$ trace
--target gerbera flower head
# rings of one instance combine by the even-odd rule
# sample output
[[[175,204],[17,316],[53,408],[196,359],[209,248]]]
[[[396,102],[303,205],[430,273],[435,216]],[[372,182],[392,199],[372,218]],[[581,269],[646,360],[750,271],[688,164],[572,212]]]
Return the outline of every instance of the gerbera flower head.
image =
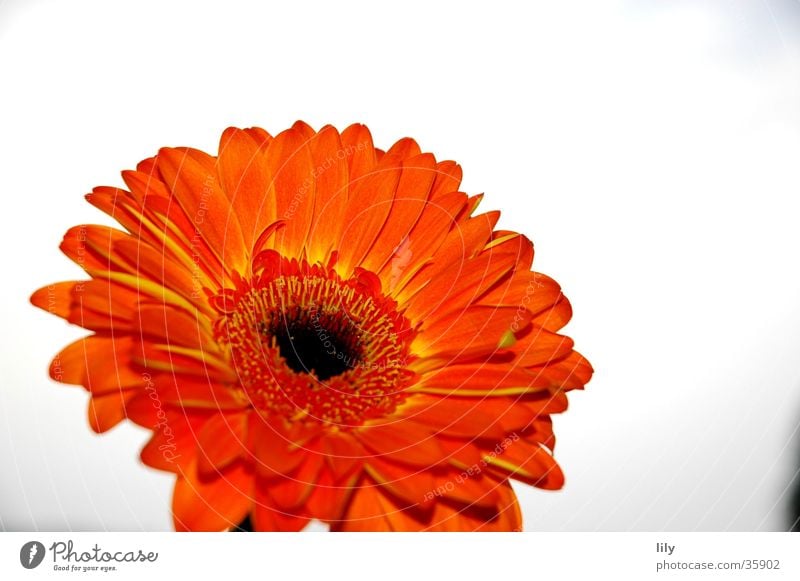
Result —
[[[332,530],[520,530],[522,520],[510,479],[546,489],[559,489],[565,480],[555,459],[551,415],[567,409],[567,391],[582,387],[591,378],[591,366],[558,331],[571,319],[571,307],[553,279],[531,271],[533,247],[525,236],[495,228],[499,212],[477,213],[480,197],[460,192],[461,168],[452,161],[438,161],[406,137],[384,152],[374,147],[367,127],[353,124],[341,133],[329,125],[317,131],[301,122],[273,137],[260,128],[225,130],[216,157],[192,148],[165,148],[122,175],[128,189],[97,187],[86,198],[125,228],[85,225],[68,230],[60,249],[86,271],[90,279],[56,283],[34,293],[32,303],[92,332],[56,355],[49,372],[59,382],[83,385],[90,393],[89,422],[100,433],[126,418],[154,432],[141,454],[144,464],[176,474],[172,511],[178,530],[229,530],[245,522],[257,530],[300,530],[313,518],[329,524]]]

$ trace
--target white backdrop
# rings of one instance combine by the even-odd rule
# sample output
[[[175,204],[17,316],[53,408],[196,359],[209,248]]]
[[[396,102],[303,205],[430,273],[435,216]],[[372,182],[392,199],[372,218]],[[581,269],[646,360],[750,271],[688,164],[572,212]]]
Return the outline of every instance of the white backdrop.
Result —
[[[525,232],[536,244],[535,267],[560,281],[576,312],[567,330],[597,370],[586,392],[573,394],[571,410],[556,420],[557,455],[568,477],[565,490],[553,493],[517,486],[529,530],[785,530],[787,490],[800,462],[800,239],[798,194],[800,190],[800,3],[796,0],[693,2],[538,2],[524,9],[458,2],[346,3],[136,2],[9,0],[0,3],[0,247],[3,253],[0,413],[0,530],[59,529],[168,530],[172,478],[137,463],[146,432],[125,424],[100,437],[89,431],[84,390],[51,383],[45,371],[52,355],[82,332],[28,305],[28,295],[39,286],[81,274],[56,248],[66,228],[79,223],[109,223],[81,198],[94,185],[122,185],[119,173],[164,145],[190,145],[213,152],[224,127],[258,125],[276,133],[299,118],[315,126],[366,122],[378,147],[410,134],[437,157],[455,159],[464,166],[464,191],[487,193],[481,209],[503,209],[500,227]]]

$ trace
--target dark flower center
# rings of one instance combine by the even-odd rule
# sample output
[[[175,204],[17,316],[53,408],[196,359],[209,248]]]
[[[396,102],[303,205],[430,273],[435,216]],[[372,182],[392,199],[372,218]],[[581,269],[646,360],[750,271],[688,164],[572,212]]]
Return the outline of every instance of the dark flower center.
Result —
[[[215,333],[219,341],[230,349],[231,362],[238,378],[232,389],[240,390],[254,408],[266,417],[278,415],[289,421],[319,422],[337,429],[356,427],[373,418],[387,417],[407,396],[405,390],[417,377],[409,367],[412,361],[411,346],[415,333],[409,322],[397,309],[397,302],[383,295],[376,275],[361,272],[344,280],[332,268],[273,257],[273,261],[257,271],[249,285],[227,295],[235,302],[215,324]]]
[[[327,313],[295,307],[285,311],[270,324],[264,322],[262,332],[267,337],[274,337],[281,355],[292,370],[301,373],[314,373],[319,380],[325,380],[340,375],[362,363],[363,351],[358,330],[340,313]]]

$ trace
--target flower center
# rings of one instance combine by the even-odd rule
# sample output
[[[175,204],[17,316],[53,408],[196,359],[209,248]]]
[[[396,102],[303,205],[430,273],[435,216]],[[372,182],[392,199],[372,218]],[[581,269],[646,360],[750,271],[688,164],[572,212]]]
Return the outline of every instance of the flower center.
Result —
[[[321,381],[343,374],[350,368],[360,364],[363,357],[359,330],[348,320],[343,318],[340,312],[322,312],[313,307],[309,309],[293,306],[273,315],[271,324],[263,323],[259,331],[267,338],[274,337],[281,356],[285,359],[287,365],[296,372],[305,373],[312,373]]]
[[[267,415],[277,414],[296,421],[305,420],[345,427],[359,426],[369,419],[389,415],[405,398],[404,391],[415,375],[407,369],[413,332],[407,320],[397,312],[395,302],[381,294],[379,281],[374,274],[361,271],[345,281],[331,268],[283,259],[274,252],[250,281],[228,296],[228,305],[216,326],[217,339],[230,346],[231,357],[242,388],[256,410]]]

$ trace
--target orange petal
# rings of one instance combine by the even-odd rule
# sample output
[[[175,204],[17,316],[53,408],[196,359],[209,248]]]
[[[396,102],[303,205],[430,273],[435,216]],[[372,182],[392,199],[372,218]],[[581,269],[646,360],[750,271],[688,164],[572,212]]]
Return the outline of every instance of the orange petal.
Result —
[[[559,335],[532,325],[523,337],[518,337],[516,341],[508,350],[515,355],[514,363],[518,365],[531,366],[544,365],[550,362],[554,362],[568,355],[572,350],[574,343],[569,337]]]
[[[540,385],[563,390],[580,389],[591,379],[593,372],[592,367],[588,361],[576,351],[572,351],[568,356],[554,363],[544,366],[527,368],[531,374],[535,375],[537,379],[536,383]]]
[[[357,476],[353,474],[349,480],[342,483],[336,483],[328,471],[322,471],[312,491],[305,504],[305,509],[311,517],[327,522],[339,520],[342,516],[349,500],[354,490],[354,486]]]
[[[430,202],[426,204],[419,218],[406,238],[402,246],[398,251],[402,251],[402,255],[412,257],[407,265],[398,273],[397,264],[392,264],[391,260],[385,264],[380,273],[381,279],[390,281],[388,286],[391,296],[399,296],[407,284],[424,268],[431,269],[425,266],[441,246],[446,239],[450,230],[456,223],[457,217],[463,210],[467,201],[467,195],[455,192],[441,198],[435,202]]]
[[[423,357],[465,357],[495,352],[505,334],[518,319],[525,325],[529,319],[529,314],[512,307],[495,308],[491,307],[476,306],[465,309],[461,312],[454,312],[430,323],[426,322],[412,344],[413,351]]]
[[[432,473],[427,468],[417,469],[410,469],[379,458],[374,458],[365,463],[365,470],[375,482],[409,505],[424,505],[427,501],[427,493],[434,489],[434,479]]]
[[[60,246],[61,251],[82,268],[87,271],[118,270],[122,272],[132,272],[133,270],[124,260],[121,256],[117,256],[113,251],[113,247],[118,242],[125,239],[130,235],[110,227],[95,225],[79,225],[71,228],[66,232]]]
[[[337,433],[329,433],[321,441],[322,449],[329,467],[331,473],[337,482],[349,476],[361,466],[367,454],[360,442],[355,438],[349,434]]]
[[[157,341],[172,345],[176,345],[211,352],[218,352],[219,348],[208,327],[208,319],[202,316],[195,315],[164,305],[142,305],[135,317],[142,334]]]
[[[246,451],[248,412],[238,412],[225,414],[221,413],[213,415],[206,421],[198,435],[197,468],[201,474],[212,474],[223,469],[244,455]]]
[[[88,410],[88,417],[90,426],[96,433],[101,433],[109,430],[126,418],[126,414],[125,407],[127,402],[137,394],[136,390],[124,390],[90,398]]]
[[[231,271],[243,272],[247,264],[247,255],[240,225],[229,200],[224,193],[218,181],[215,160],[206,154],[190,148],[162,148],[157,158],[158,168],[175,197],[211,249],[224,265]]]
[[[355,266],[359,266],[376,240],[390,213],[401,173],[402,160],[395,156],[386,155],[372,171],[362,176],[356,181],[351,181],[351,192],[344,218],[342,237],[337,245],[340,253],[336,268],[347,277]]]
[[[483,295],[478,301],[480,304],[503,306],[522,306],[534,315],[538,315],[556,304],[562,296],[560,286],[553,280],[540,273],[524,271],[515,273],[505,284],[499,285]]]
[[[131,265],[127,271],[153,281],[170,290],[175,292],[208,314],[212,313],[206,302],[202,289],[208,283],[207,279],[198,276],[198,268],[189,269],[168,257],[163,251],[158,251],[134,238],[124,238],[115,242],[113,250],[127,261]]]
[[[145,390],[139,390],[131,400],[126,403],[126,410],[129,419],[139,425],[152,430],[161,430],[180,418],[191,419],[195,418],[204,422],[211,415],[221,411],[216,407],[194,407],[184,406],[174,400],[174,393],[170,394],[164,386],[174,382],[179,378],[181,382],[185,384],[185,378],[168,376],[164,374],[146,375]],[[173,433],[177,429],[171,429]],[[197,438],[197,432],[193,437]]]
[[[313,452],[306,451],[303,455],[303,462],[299,465],[298,469],[288,476],[279,476],[269,480],[269,493],[276,506],[287,511],[298,509],[307,499],[317,482],[324,460],[321,455]]]
[[[340,240],[348,198],[348,164],[339,133],[331,126],[324,126],[308,143],[311,152],[316,180],[316,202],[314,208],[314,215],[307,245],[308,259],[311,264],[319,262],[325,263],[336,241]]]
[[[366,126],[359,124],[354,124],[347,127],[341,134],[341,140],[343,148],[348,164],[349,181],[352,184],[358,183],[361,177],[372,171],[378,162],[375,149],[373,145],[371,134]]]
[[[572,310],[571,305],[567,298],[562,295],[557,302],[550,307],[545,309],[534,317],[532,320],[533,323],[541,327],[554,332],[564,327],[570,320],[572,316]]]
[[[155,249],[159,253],[179,264],[196,279],[199,286],[211,287],[214,281],[221,281],[224,276],[223,267],[205,239],[201,236],[196,224],[186,214],[179,204],[175,202],[169,189],[154,165],[145,172],[123,172],[123,177],[132,191],[123,195],[113,194],[106,188],[96,188],[86,197],[89,202],[112,215],[136,238]]]
[[[61,244],[61,250],[92,276],[107,278],[129,287],[134,292],[148,294],[155,298],[192,308],[191,296],[194,288],[188,273],[153,256],[153,252],[125,233],[105,226],[77,226],[67,231]],[[168,275],[163,274],[165,268],[174,270],[174,274]],[[140,259],[145,271],[140,273]],[[172,290],[171,286],[177,288],[179,292]],[[162,280],[167,286],[161,285]],[[185,275],[180,277],[179,272]]]
[[[298,467],[305,457],[304,449],[298,443],[298,434],[289,429],[283,429],[278,424],[267,423],[259,414],[251,414],[250,419],[251,445],[255,458],[256,468],[259,473],[266,476],[283,475],[290,474]]]
[[[175,345],[159,344],[146,341],[141,344],[141,354],[134,355],[134,362],[152,371],[160,371],[185,374],[191,376],[205,378],[210,382],[215,383],[233,382],[237,380],[237,376],[226,361],[220,358],[218,354],[200,349],[194,349]]]
[[[482,400],[474,398],[442,398],[422,395],[418,395],[411,399],[403,408],[403,412],[407,420],[419,423],[430,428],[437,434],[469,438],[502,438],[506,433],[500,423],[499,418],[493,415],[483,404]]]
[[[244,408],[248,406],[247,400],[227,385],[213,382],[206,378],[199,379],[168,373],[154,376],[160,395],[165,402],[187,409],[197,409],[232,410]]]
[[[527,369],[512,363],[479,363],[481,364],[449,365],[423,375],[419,381],[410,391],[424,393],[458,396],[471,396],[475,397],[492,396],[503,396],[529,392],[544,389],[550,386],[538,387],[534,386],[536,376]]]
[[[431,520],[431,524],[424,530],[431,531],[446,531],[457,532],[464,531],[487,532],[503,532],[520,531],[522,527],[522,518],[515,494],[508,483],[504,483],[496,487],[498,495],[498,503],[494,507],[488,508],[474,505],[470,506],[454,502],[438,502]]]
[[[452,269],[440,271],[422,290],[409,300],[406,315],[412,320],[425,320],[448,309],[449,304],[470,304],[476,301],[487,289],[491,288],[501,280],[509,276],[518,265],[518,256],[511,253],[488,250],[470,260],[460,263]]]
[[[259,531],[291,532],[302,530],[308,523],[310,519],[299,510],[285,510],[278,507],[270,494],[271,482],[261,479],[256,479],[255,488],[255,506],[252,514],[253,518],[254,530]]]
[[[406,137],[399,140],[395,143],[387,150],[387,154],[399,156],[399,157],[404,159],[414,157],[420,155],[421,151],[419,146],[414,139]]]
[[[366,532],[393,531],[419,531],[425,526],[422,516],[417,512],[407,510],[399,503],[390,499],[382,487],[368,480],[358,485],[352,496],[344,517],[338,522],[332,522],[331,531]]]
[[[163,415],[147,427],[155,430],[153,436],[143,448],[140,454],[141,459],[144,464],[157,469],[177,473],[181,473],[189,469],[190,464],[196,459],[198,434],[208,418],[208,414],[187,414],[172,408],[162,408]]]
[[[462,223],[457,223],[452,231],[450,231],[435,253],[435,261],[429,268],[421,270],[408,285],[398,296],[401,302],[405,304],[422,288],[442,273],[453,269],[460,270],[463,263],[478,254],[489,240],[494,226],[499,216],[499,212],[491,212],[468,219]]]
[[[462,177],[462,170],[460,166],[453,161],[448,160],[437,163],[436,170],[436,179],[433,186],[432,193],[432,197],[435,199],[443,195],[453,192],[458,191]]]
[[[529,396],[522,397],[518,400],[520,405],[525,405],[536,416],[559,413],[565,411],[568,407],[568,400],[566,394],[562,391],[552,391],[539,392]]]
[[[128,332],[132,329],[133,307],[139,300],[139,295],[134,291],[106,280],[92,280],[58,283],[37,291],[31,298],[33,304],[55,315],[64,317],[67,321],[93,331],[109,331]]]
[[[442,436],[438,438],[439,445],[446,454],[448,458],[448,464],[460,470],[463,470],[482,461],[482,451],[477,445],[476,441],[462,438]]]
[[[143,300],[143,296],[135,290],[103,278],[98,278],[75,285],[72,294],[72,311],[68,320],[87,329],[95,331],[103,331],[130,332],[134,330],[135,306]]]
[[[252,470],[242,462],[237,462],[214,476],[200,476],[193,462],[177,479],[173,496],[172,508],[174,524],[177,531],[222,531],[239,524],[253,508],[253,479]]]
[[[460,398],[457,391],[455,396],[443,398],[437,396],[419,395],[415,396],[410,404],[403,409],[411,418],[422,419],[413,415],[414,406],[428,406],[433,408],[433,401],[438,399],[440,403],[436,408],[454,407],[454,411],[442,411],[443,419],[456,414],[461,410],[466,423],[473,408],[479,419],[483,418],[482,422],[473,423],[472,427],[478,431],[467,433],[470,428],[466,428],[460,436],[471,441],[478,437],[502,439],[506,434],[526,429],[536,424],[540,417],[540,413],[531,408],[526,402],[526,398],[496,397],[479,398],[475,397]],[[441,431],[444,436],[459,437],[455,431]],[[492,418],[490,422],[485,421],[486,417]],[[486,428],[492,426],[491,432]],[[481,435],[481,430],[487,431]]]
[[[266,153],[268,171],[273,181],[272,188],[275,192],[276,219],[285,221],[285,226],[275,234],[275,246],[284,256],[295,257],[300,256],[309,232],[314,213],[316,184],[312,157],[306,139],[301,132],[295,129],[289,129],[277,135],[270,143]]]
[[[55,283],[39,289],[32,294],[30,298],[31,303],[41,309],[62,318],[67,319],[70,315],[72,304],[72,292],[75,285],[83,284],[79,281],[65,281],[63,282]]]
[[[432,436],[429,431],[418,424],[404,419],[397,419],[391,423],[363,426],[358,432],[358,436],[361,441],[368,449],[381,456],[411,465],[428,467],[442,463],[447,457],[446,453],[439,447],[436,437]]]
[[[491,240],[486,246],[486,250],[492,250],[496,252],[513,254],[517,256],[519,268],[518,270],[530,270],[534,255],[534,249],[531,241],[526,236],[513,231],[503,230],[494,230],[492,234]]]
[[[462,471],[456,471],[450,470],[437,475],[433,484],[432,495],[444,497],[468,506],[474,505],[484,507],[492,507],[496,506],[500,498],[497,481],[484,475],[475,468],[476,464],[472,464]]]
[[[430,154],[424,154],[402,160],[402,171],[397,185],[395,197],[390,213],[371,250],[363,260],[362,266],[373,272],[379,272],[390,260],[388,287],[399,281],[403,274],[426,257],[414,256],[408,236],[421,216],[428,199],[430,188],[433,182],[435,158]]]
[[[133,343],[132,338],[123,336],[119,338],[95,336],[90,336],[74,342],[61,351],[53,360],[50,367],[50,377],[59,382],[82,385],[94,394],[101,396],[106,394],[118,392],[122,389],[143,386],[145,381],[142,370],[134,368],[131,358]]]
[[[260,145],[265,147],[272,140],[272,136],[265,130],[261,128],[257,127],[245,128],[244,131]]]
[[[518,438],[506,446],[500,444],[485,457],[486,462],[498,473],[540,488],[554,490],[562,488],[564,483],[563,473],[553,457],[538,441],[529,442],[524,438]]]
[[[220,141],[217,168],[220,182],[241,225],[242,235],[247,249],[252,250],[254,241],[264,229],[276,220],[275,194],[266,158],[266,146],[247,131],[231,127],[225,130]]]
[[[538,441],[552,452],[555,448],[556,439],[553,429],[552,418],[547,416],[534,419],[527,427],[518,431],[524,431],[524,437],[530,441]]]

